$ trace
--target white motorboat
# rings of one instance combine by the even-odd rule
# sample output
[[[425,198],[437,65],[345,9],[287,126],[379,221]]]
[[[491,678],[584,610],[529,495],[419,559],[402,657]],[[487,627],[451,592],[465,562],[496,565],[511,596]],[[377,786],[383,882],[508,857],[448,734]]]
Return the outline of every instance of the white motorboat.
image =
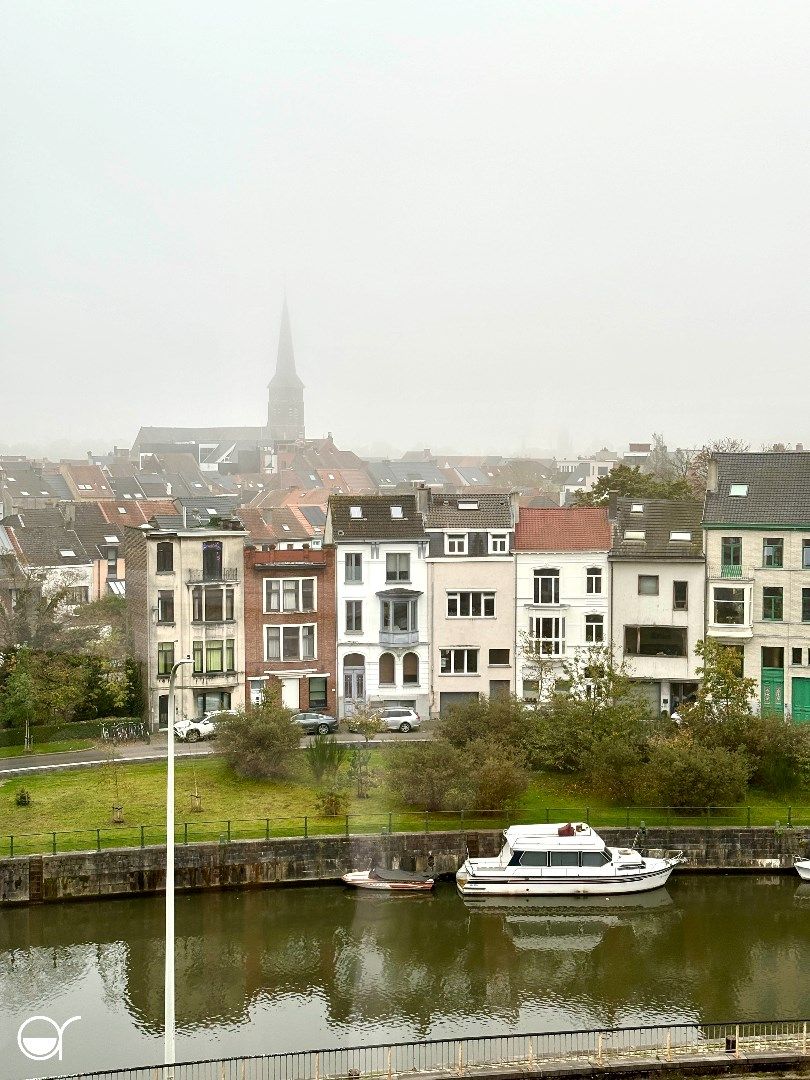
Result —
[[[803,860],[795,860],[794,866],[802,880],[806,881],[810,881],[810,859],[805,859]]]
[[[496,895],[506,896],[593,895],[609,896],[649,891],[665,885],[674,868],[683,858],[682,852],[672,852],[661,858],[643,857],[636,849],[607,847],[604,841],[588,824],[579,822],[511,827],[504,831],[504,844],[499,855],[493,858],[468,858],[456,875],[457,890],[464,897]]]
[[[434,878],[430,875],[399,870],[389,870],[376,867],[366,871],[360,871],[354,870],[342,875],[342,882],[352,887],[377,891],[410,892],[419,892],[432,890],[434,883]]]

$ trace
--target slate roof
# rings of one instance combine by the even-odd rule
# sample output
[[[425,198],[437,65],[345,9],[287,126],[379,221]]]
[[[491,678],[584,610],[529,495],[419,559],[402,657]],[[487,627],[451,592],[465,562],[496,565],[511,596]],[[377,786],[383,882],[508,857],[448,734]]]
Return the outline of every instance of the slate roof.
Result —
[[[691,560],[702,559],[701,506],[695,500],[659,500],[620,498],[617,502],[613,543],[610,554],[611,558],[620,559],[678,558]],[[690,532],[691,541],[670,541],[670,532]],[[644,540],[626,539],[627,531],[644,533]],[[641,506],[641,511],[633,511],[632,506]]]
[[[606,507],[592,508],[577,507],[548,509],[521,508],[515,534],[515,550],[543,552],[558,551],[609,551],[612,544],[612,533]]]
[[[468,494],[458,494],[430,493],[428,507],[425,517],[425,529],[461,528],[466,529],[512,529],[514,525],[510,495],[506,493],[489,493],[474,491]],[[460,509],[458,504],[477,503],[477,509]]]
[[[107,549],[109,545],[116,546],[123,541],[123,534],[111,525],[106,519],[98,503],[88,502],[84,503],[76,502],[72,508],[75,515],[74,529],[88,555],[94,560],[106,557]],[[106,541],[106,536],[117,537],[115,541]]]
[[[95,557],[88,554],[74,529],[66,526],[62,513],[58,508],[29,509],[3,519],[2,523],[19,548],[24,564],[33,567],[50,567],[87,565]],[[62,556],[61,551],[72,551],[74,555]]]
[[[334,542],[345,542],[353,540],[416,540],[425,539],[425,533],[415,495],[390,495],[334,495],[329,498],[328,511],[332,525]],[[403,515],[400,519],[391,516],[391,506],[401,506]],[[362,515],[359,519],[352,517],[349,510],[351,506],[360,506]]]
[[[703,520],[705,525],[777,525],[810,527],[810,452],[790,452],[728,453],[715,455],[718,472],[717,492],[706,491]],[[747,496],[733,496],[729,494],[730,484],[748,484]]]
[[[174,502],[170,499],[160,499],[150,500],[142,499],[138,501],[100,500],[97,504],[107,522],[111,533],[125,526],[137,527],[148,522],[155,515],[173,515],[177,512]]]

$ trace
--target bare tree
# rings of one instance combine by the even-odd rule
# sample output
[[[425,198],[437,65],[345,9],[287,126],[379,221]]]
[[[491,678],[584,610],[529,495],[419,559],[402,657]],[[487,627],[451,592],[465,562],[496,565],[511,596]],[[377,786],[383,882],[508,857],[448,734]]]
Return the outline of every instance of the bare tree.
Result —
[[[699,451],[695,454],[690,464],[687,476],[695,492],[702,495],[705,491],[707,482],[709,462],[715,454],[724,453],[740,453],[747,452],[750,448],[748,443],[733,437],[724,437],[703,445]]]

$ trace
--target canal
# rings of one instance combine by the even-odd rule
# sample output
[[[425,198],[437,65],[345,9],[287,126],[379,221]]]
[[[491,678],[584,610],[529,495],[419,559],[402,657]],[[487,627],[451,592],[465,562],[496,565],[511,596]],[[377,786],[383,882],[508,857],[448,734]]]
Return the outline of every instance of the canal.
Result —
[[[792,876],[678,876],[658,892],[620,899],[522,900],[465,906],[448,883],[431,895],[383,896],[325,887],[184,895],[177,902],[177,981],[178,1059],[187,1059],[517,1030],[532,1031],[662,1022],[792,1018],[810,1016],[810,887]],[[158,1063],[162,1050],[163,978],[163,904],[160,897],[13,909],[0,912],[0,1075],[8,1080],[117,1066]],[[63,1062],[34,1063],[23,1058],[15,1039],[20,1023],[37,1013],[61,1022],[74,1015],[82,1018],[65,1031]]]

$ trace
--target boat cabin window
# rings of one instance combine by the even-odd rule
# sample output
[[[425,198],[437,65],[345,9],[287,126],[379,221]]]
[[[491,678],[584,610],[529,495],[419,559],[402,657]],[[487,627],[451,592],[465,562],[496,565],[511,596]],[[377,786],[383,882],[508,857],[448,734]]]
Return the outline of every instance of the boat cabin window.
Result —
[[[600,867],[611,861],[611,857],[606,850],[594,852],[581,852],[581,866],[586,867]]]
[[[550,857],[549,865],[553,867],[574,867],[579,865],[579,852],[575,851],[553,851],[549,853]]]
[[[520,861],[520,866],[543,867],[548,866],[548,852],[542,851],[526,851],[521,854]]]

